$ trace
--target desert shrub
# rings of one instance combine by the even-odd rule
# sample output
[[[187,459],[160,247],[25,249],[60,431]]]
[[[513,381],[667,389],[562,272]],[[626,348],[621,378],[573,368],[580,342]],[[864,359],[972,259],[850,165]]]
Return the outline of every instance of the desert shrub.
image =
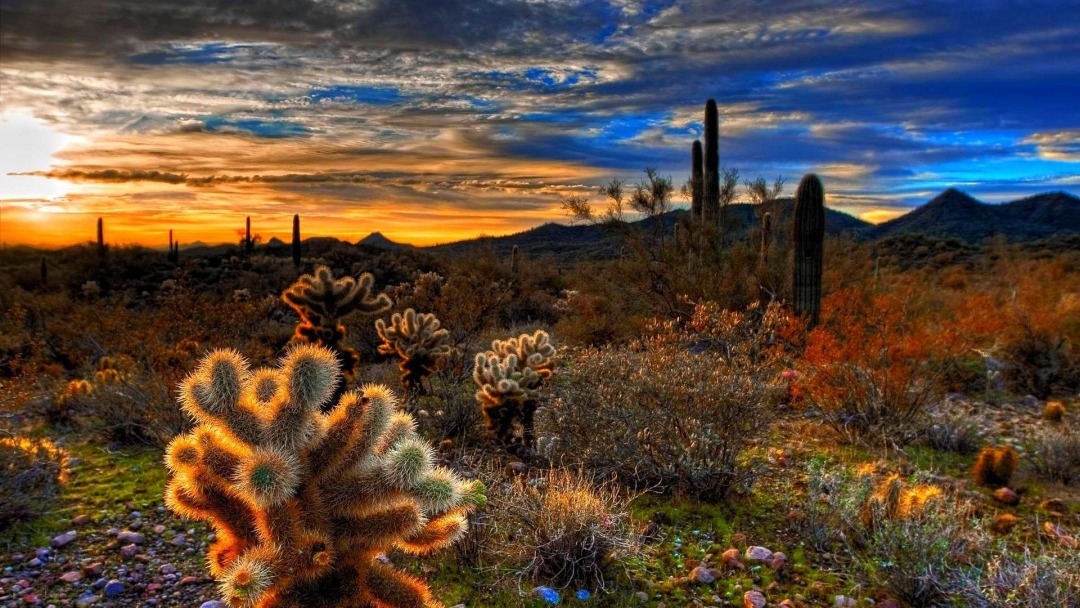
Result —
[[[982,434],[978,424],[968,415],[963,412],[951,410],[936,412],[932,418],[933,422],[926,428],[923,440],[930,447],[936,450],[950,452],[965,455],[973,454],[978,451],[983,441]]]
[[[542,581],[558,587],[574,585],[590,588],[604,588],[609,567],[618,559],[636,552],[636,538],[627,508],[630,497],[614,483],[596,483],[585,473],[562,470],[550,470],[536,477],[521,477],[506,484],[500,493],[489,495],[492,518],[506,531],[496,550],[509,566],[517,570],[523,577],[533,581]]]
[[[47,507],[49,498],[55,495],[59,484],[63,482],[67,466],[67,453],[48,440],[17,437],[0,436],[0,531],[5,530],[15,523],[36,517]]]
[[[92,394],[86,398],[79,417],[88,429],[105,441],[126,444],[166,445],[171,437],[190,428],[190,420],[174,406],[172,392],[177,383],[179,370],[165,369],[148,360],[134,363],[124,373],[108,374],[107,379],[96,384]]]
[[[1044,549],[1036,551],[1026,548],[1019,554],[1001,553],[988,562],[974,589],[967,594],[971,598],[970,605],[996,608],[1051,608],[1080,606],[1080,552],[1055,552]]]
[[[625,483],[698,497],[707,500],[720,500],[730,492],[747,490],[756,475],[747,451],[766,430],[773,414],[772,405],[779,397],[769,386],[784,366],[776,334],[788,318],[778,307],[744,313],[721,311],[709,304],[697,305],[695,315],[684,328],[665,323],[652,338],[631,346],[575,350],[567,367],[569,377],[558,400],[542,414],[538,451],[554,459],[582,464],[603,477],[615,475]],[[686,327],[698,327],[701,333]]]
[[[1042,478],[1065,485],[1069,485],[1080,480],[1080,433],[1065,431],[1043,431],[1035,439],[1029,447],[1028,451],[1033,469]]]
[[[981,450],[973,466],[972,473],[975,483],[980,486],[991,487],[1000,487],[1008,485],[1019,463],[1019,456],[1015,449],[1010,446],[989,446]]]
[[[962,332],[948,319],[931,317],[922,313],[926,303],[919,301],[914,288],[897,293],[866,287],[852,287],[830,295],[822,306],[824,322],[809,334],[803,363],[806,372],[800,388],[807,399],[819,408],[832,425],[852,439],[892,445],[904,445],[916,439],[924,423],[925,409],[942,396],[945,373],[958,356],[969,351],[968,343]]]
[[[1008,385],[1014,392],[1031,394],[1043,400],[1057,392],[1074,392],[1080,385],[1080,360],[1068,339],[1046,330],[1035,329],[1025,326],[1021,337],[1003,347],[1003,357],[1009,365],[1005,370],[1005,378]]]

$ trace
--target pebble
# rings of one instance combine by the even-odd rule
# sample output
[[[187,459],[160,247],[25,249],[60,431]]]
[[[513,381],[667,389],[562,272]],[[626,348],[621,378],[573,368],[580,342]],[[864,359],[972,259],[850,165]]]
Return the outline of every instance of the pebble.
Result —
[[[73,530],[59,535],[55,537],[51,540],[50,545],[55,548],[60,548],[74,541],[77,537],[77,533]]]
[[[104,595],[107,597],[114,597],[123,593],[124,589],[123,583],[115,579],[112,579],[104,586]]]
[[[745,557],[750,560],[764,562],[769,561],[773,554],[769,549],[761,546],[749,546],[745,553]]]
[[[69,571],[60,576],[59,579],[67,583],[76,583],[82,579],[82,574],[77,571]]]
[[[144,535],[136,532],[128,531],[124,531],[117,534],[117,539],[122,543],[140,545],[144,543],[145,539]]]
[[[767,600],[761,592],[754,590],[744,592],[743,599],[743,604],[744,608],[764,608],[767,604]]]

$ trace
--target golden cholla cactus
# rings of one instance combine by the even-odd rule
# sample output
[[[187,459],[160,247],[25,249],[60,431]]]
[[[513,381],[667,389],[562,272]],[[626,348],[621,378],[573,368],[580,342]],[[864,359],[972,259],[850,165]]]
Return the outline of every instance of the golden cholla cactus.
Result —
[[[488,429],[495,432],[497,437],[505,446],[515,449],[519,447],[531,448],[533,444],[533,421],[540,389],[553,372],[556,350],[550,342],[550,335],[538,329],[533,335],[523,334],[516,338],[492,341],[492,350],[476,354],[474,371],[474,379],[481,389],[475,395],[481,405]],[[521,423],[522,431],[520,438],[514,436],[514,421]]]
[[[449,331],[440,328],[440,321],[431,313],[417,313],[411,307],[402,313],[393,313],[389,327],[381,318],[375,322],[376,331],[383,342],[378,349],[380,353],[385,355],[396,354],[401,360],[400,366],[402,386],[409,392],[424,393],[423,378],[432,373],[445,358],[451,354],[453,348],[449,343]]]
[[[865,525],[872,527],[881,520],[919,519],[923,514],[926,506],[930,501],[942,496],[942,490],[937,486],[922,484],[907,486],[899,474],[894,473],[884,478],[877,486],[863,507],[862,518]]]
[[[166,463],[172,475],[166,489],[166,504],[179,515],[211,522],[217,539],[208,552],[209,571],[219,582],[224,601],[237,608],[420,608],[438,606],[424,582],[375,558],[396,548],[411,554],[425,554],[451,545],[467,530],[467,514],[485,501],[483,484],[464,482],[449,470],[435,465],[432,447],[416,435],[414,419],[397,409],[393,393],[378,385],[344,393],[325,414],[319,410],[331,397],[340,375],[338,361],[327,348],[300,344],[288,351],[277,368],[251,370],[242,355],[232,350],[212,351],[180,386],[180,404],[199,424],[191,433],[176,437],[167,448]]]
[[[357,310],[363,314],[374,315],[386,311],[392,304],[387,294],[374,295],[374,277],[369,273],[362,274],[358,279],[348,276],[336,280],[328,266],[318,266],[312,275],[304,274],[282,294],[283,301],[297,312],[301,319],[294,332],[292,343],[317,344],[331,349],[336,355],[347,380],[353,380],[360,358],[358,352],[342,343],[347,331],[339,319]],[[335,390],[333,401],[344,391],[344,382]]]

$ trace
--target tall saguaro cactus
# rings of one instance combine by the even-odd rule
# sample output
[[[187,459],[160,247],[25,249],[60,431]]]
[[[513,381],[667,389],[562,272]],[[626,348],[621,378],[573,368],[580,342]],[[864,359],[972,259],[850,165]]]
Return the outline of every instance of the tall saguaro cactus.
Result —
[[[300,219],[298,214],[294,214],[293,222],[292,241],[292,254],[293,262],[295,267],[300,267],[301,263],[301,252],[300,229]]]
[[[703,152],[700,140],[695,140],[692,145],[691,176],[691,219],[694,224],[700,223],[702,219],[703,205]]]
[[[773,237],[773,227],[772,216],[770,212],[765,212],[762,218],[761,225],[761,236],[760,265],[764,268],[768,263],[769,253]]]
[[[394,397],[386,387],[372,386],[331,399],[340,372],[333,353],[323,347],[304,345],[292,348],[275,368],[251,369],[239,352],[214,350],[180,386],[180,404],[199,424],[191,433],[175,437],[166,451],[166,464],[172,475],[164,493],[168,508],[182,516],[209,522],[217,533],[206,560],[227,604],[239,608],[428,608],[439,606],[425,582],[386,563],[380,556],[394,549],[421,556],[451,545],[468,530],[467,514],[486,503],[482,482],[466,482],[449,470],[436,465],[433,448],[416,434],[413,417],[397,410]]]
[[[103,220],[102,216],[97,219],[97,251],[99,256],[104,256],[106,251],[104,241]]]
[[[254,244],[251,233],[251,219],[249,215],[246,219],[246,223],[244,243],[244,253],[248,255],[252,254],[254,249]]]
[[[823,264],[823,245],[825,226],[824,191],[820,179],[814,174],[806,174],[800,182],[796,194],[793,229],[794,266],[793,287],[794,302],[796,314],[807,317],[811,327],[818,323],[820,314],[821,292],[821,283]]]
[[[703,178],[703,222],[711,227],[718,224],[720,217],[720,182],[718,144],[719,124],[717,104],[714,99],[709,99],[706,104],[704,122],[704,155]]]

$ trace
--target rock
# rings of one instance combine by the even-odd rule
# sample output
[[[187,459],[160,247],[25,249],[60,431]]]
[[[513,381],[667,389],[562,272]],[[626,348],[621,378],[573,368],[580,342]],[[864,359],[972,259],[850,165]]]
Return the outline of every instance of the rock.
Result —
[[[775,552],[771,557],[770,561],[769,561],[771,569],[775,571],[781,570],[787,563],[787,558],[785,554],[781,552]]]
[[[786,598],[779,603],[779,608],[798,608],[793,600]]]
[[[857,601],[853,598],[850,598],[843,595],[837,595],[834,599],[834,606],[837,608],[853,608],[857,605]]]
[[[739,560],[739,549],[731,548],[722,553],[721,560],[722,565],[728,568],[741,569],[743,566]]]
[[[649,595],[643,591],[639,591],[634,594],[635,599],[640,603],[644,603],[648,601]]]
[[[76,606],[88,606],[97,603],[99,598],[95,595],[83,595],[76,599]]]
[[[131,558],[135,556],[139,551],[139,547],[134,544],[129,544],[121,547],[120,551],[122,556],[126,558]]]
[[[202,603],[198,608],[228,608],[225,603],[217,600],[213,600]]]
[[[89,515],[83,514],[77,516],[72,519],[72,524],[76,526],[81,526],[90,523],[91,519]]]
[[[1065,513],[1066,509],[1065,503],[1061,499],[1055,498],[1047,499],[1040,503],[1039,508],[1046,511],[1059,515]]]
[[[1017,517],[1008,513],[1001,513],[995,517],[991,524],[991,530],[996,533],[1003,534],[1007,533],[1017,525],[1018,521]]]
[[[154,527],[154,533],[159,535],[163,534],[166,530],[166,526],[159,524]]]
[[[1064,533],[1059,526],[1051,522],[1043,522],[1043,532],[1064,546],[1073,549],[1080,548],[1080,542],[1075,538]]]
[[[744,608],[765,608],[767,601],[764,595],[760,591],[752,590],[743,594],[743,604]]]
[[[875,608],[900,608],[900,604],[895,600],[890,598],[881,601],[875,604]]]
[[[710,584],[714,582],[715,578],[709,571],[707,568],[701,566],[697,566],[690,572],[690,579],[696,583],[705,584]]]
[[[1040,402],[1038,398],[1034,396],[1029,394],[1024,396],[1022,400],[1022,404],[1026,407],[1031,408],[1036,408],[1039,406]]]
[[[104,588],[104,595],[107,597],[114,597],[124,592],[124,584],[114,578],[108,582]]]
[[[125,530],[117,535],[117,539],[122,543],[140,545],[145,542],[145,537],[142,533],[133,532],[129,530]]]
[[[90,577],[100,577],[103,572],[103,565],[99,562],[94,562],[83,567],[84,574]]]
[[[1020,501],[1020,496],[1014,491],[1007,487],[1001,487],[994,491],[993,498],[999,502],[1009,506],[1016,506]]]
[[[193,576],[185,576],[180,580],[178,584],[182,586],[185,586],[200,583],[200,578]]]
[[[50,545],[54,548],[60,548],[74,541],[77,537],[77,533],[73,530],[59,535],[55,537],[50,541]]]
[[[82,574],[78,571],[68,571],[59,577],[61,581],[68,583],[75,583],[79,581],[83,578]]]
[[[160,566],[159,571],[162,574],[172,574],[176,572],[176,569],[174,565],[170,563],[167,563]]]
[[[765,562],[769,561],[772,556],[772,552],[767,548],[759,546],[751,546],[746,549],[745,556],[746,558],[753,561]]]
[[[534,594],[539,597],[547,603],[555,605],[559,604],[561,600],[559,593],[555,590],[546,586],[538,586],[533,589]]]

